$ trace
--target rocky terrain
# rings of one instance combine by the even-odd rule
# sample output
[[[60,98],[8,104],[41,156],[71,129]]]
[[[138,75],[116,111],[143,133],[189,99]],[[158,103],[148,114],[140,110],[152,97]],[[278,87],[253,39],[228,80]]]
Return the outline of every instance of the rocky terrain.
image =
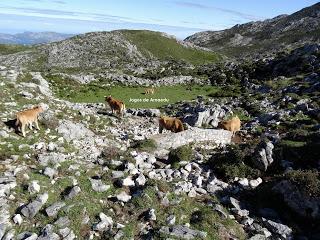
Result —
[[[225,86],[225,90],[207,98],[199,96],[197,100],[168,105],[158,109],[128,109],[125,117],[121,119],[111,115],[102,103],[72,103],[56,97],[42,72],[30,72],[22,68],[1,66],[1,169],[0,188],[1,198],[0,239],[162,239],[166,238],[193,239],[318,239],[320,185],[319,168],[319,93],[320,45],[314,44],[255,61],[243,61],[206,65],[199,68],[211,83]],[[46,110],[40,115],[41,131],[29,130],[25,139],[14,128],[15,112],[41,103]],[[171,133],[158,134],[157,118],[161,113],[181,117],[188,130],[177,134]],[[242,129],[233,140],[229,131],[216,129],[218,122],[233,114],[239,115],[243,123]],[[25,78],[26,73],[32,78]]]
[[[199,46],[209,48],[217,52],[231,56],[254,56],[260,53],[275,51],[285,48],[293,48],[306,43],[315,42],[319,42],[320,38],[319,25],[320,27],[320,2],[314,5],[303,9],[291,15],[281,15],[274,18],[262,21],[250,22],[245,24],[237,25],[229,29],[218,31],[208,31],[197,33],[185,39],[188,42],[193,43]]]
[[[209,51],[179,42],[169,36],[147,31],[115,31],[84,34],[59,42],[36,47],[21,47],[4,46],[0,51],[0,239],[38,240],[47,239],[249,239],[253,240],[272,239],[320,239],[320,44],[316,41],[287,49],[260,54],[252,58],[224,59]],[[111,87],[133,88],[137,86],[156,85],[159,92],[165,86],[183,86],[181,95],[187,95],[190,89],[206,85],[217,89],[189,101],[185,100],[163,105],[156,109],[128,108],[123,118],[113,115],[102,99],[97,102],[69,101],[67,97],[82,90],[95,95],[97,90],[108,92]],[[15,127],[15,113],[39,104],[46,110],[39,115],[40,130],[28,129],[25,139]],[[160,115],[176,116],[183,121],[186,130],[179,133],[158,133],[158,119]],[[216,128],[221,120],[228,119],[233,115],[238,115],[242,122],[241,130],[233,138],[231,132]],[[268,21],[275,22],[285,18],[288,25],[301,15],[310,20],[318,10],[318,4],[293,15]],[[164,43],[184,51],[181,56],[174,52],[174,59],[163,57],[169,52],[156,49]],[[155,38],[155,43],[142,47],[137,43]]]

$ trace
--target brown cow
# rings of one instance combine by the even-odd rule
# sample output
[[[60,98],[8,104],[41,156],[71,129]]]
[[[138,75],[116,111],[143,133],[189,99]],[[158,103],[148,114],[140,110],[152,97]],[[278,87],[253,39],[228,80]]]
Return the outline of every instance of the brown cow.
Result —
[[[116,112],[119,113],[117,114],[123,116],[124,113],[126,109],[125,110],[125,106],[124,102],[121,101],[113,98],[110,94],[109,96],[105,96],[105,100],[108,104],[110,107],[113,115],[115,111]]]
[[[155,89],[153,88],[146,88],[145,91],[145,95],[150,94],[154,94],[155,93]]]
[[[170,117],[162,116],[159,119],[159,133],[162,133],[163,129],[166,129],[171,131],[175,133],[179,132],[184,131],[183,123],[179,119]]]
[[[241,124],[241,122],[238,116],[234,116],[236,117],[232,117],[232,119],[228,120],[226,120],[219,122],[218,127],[232,132],[232,137],[234,136],[236,132],[240,130]]]
[[[39,106],[34,107],[34,108],[22,111],[17,113],[16,115],[16,119],[17,119],[15,124],[19,129],[19,126],[24,138],[26,135],[25,131],[25,127],[28,123],[30,130],[32,130],[33,121],[35,124],[37,129],[40,130],[38,123],[38,114],[44,111],[44,109],[40,106]]]

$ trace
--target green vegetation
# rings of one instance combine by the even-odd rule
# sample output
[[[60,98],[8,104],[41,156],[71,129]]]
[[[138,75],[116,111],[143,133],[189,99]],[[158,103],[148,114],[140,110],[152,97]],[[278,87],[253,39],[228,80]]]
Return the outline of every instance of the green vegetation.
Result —
[[[0,44],[0,55],[6,55],[15,53],[23,51],[32,49],[32,47],[23,45],[7,44]]]
[[[282,140],[281,143],[282,146],[285,147],[292,147],[296,148],[297,147],[301,147],[305,145],[307,143],[303,141],[298,141],[286,140]]]
[[[173,38],[169,38],[163,35],[159,32],[135,30],[125,30],[123,32],[128,39],[139,48],[137,49],[142,52],[146,56],[151,55],[161,60],[168,60],[172,59],[183,60],[190,63],[195,65],[215,62],[221,59],[221,56],[218,54],[213,52],[201,50],[189,47],[186,47],[180,44]]]
[[[142,151],[151,151],[155,149],[156,148],[156,144],[154,140],[152,139],[144,139],[146,140],[141,140],[134,143],[132,147],[135,148],[136,148]]]
[[[210,97],[218,98],[219,97],[236,97],[240,95],[241,93],[240,87],[236,85],[231,86],[230,84],[230,86],[226,86],[219,88],[219,91],[214,91],[209,94]]]
[[[187,161],[188,162],[192,159],[193,153],[192,146],[190,145],[185,145],[180,147],[179,147],[170,151],[168,159],[174,168],[176,168],[179,166],[179,162],[183,161]]]
[[[300,140],[282,140],[276,147],[276,155],[279,156],[279,159],[287,159],[293,162],[295,167],[300,168],[308,169],[317,168],[318,164],[318,161],[320,153],[320,144],[317,140],[317,136],[310,136]]]
[[[70,173],[67,169],[72,162],[64,162],[59,169],[59,176],[56,180],[55,184],[51,184],[50,178],[40,173],[35,169],[28,173],[31,181],[35,180],[39,182],[41,189],[40,193],[48,192],[49,197],[43,209],[58,201],[63,201],[70,207],[61,209],[56,217],[48,217],[44,211],[40,211],[31,222],[26,222],[17,228],[18,232],[31,231],[40,232],[41,228],[40,226],[36,227],[31,226],[36,222],[40,222],[43,224],[53,223],[60,217],[67,216],[70,220],[70,226],[77,236],[83,237],[90,231],[83,231],[84,225],[80,224],[83,218],[84,210],[85,209],[91,220],[90,224],[94,224],[93,223],[100,212],[105,212],[109,207],[98,200],[104,198],[105,198],[107,194],[112,194],[114,190],[113,186],[106,192],[97,192],[92,189],[89,178],[94,175],[94,170],[88,170],[80,169],[81,175],[77,177],[78,185],[81,189],[80,193],[72,199],[63,199],[67,189],[72,188],[72,179],[68,176]],[[15,189],[17,200],[11,207],[11,212],[15,212],[21,202],[28,203],[36,197],[34,196],[30,196],[26,186],[29,181],[19,175],[18,178],[19,186]],[[106,184],[110,184],[110,182],[105,182]]]
[[[320,175],[318,171],[316,170],[295,170],[291,171],[286,174],[286,178],[296,185],[303,192],[308,196],[315,197],[320,197]]]
[[[210,93],[218,91],[217,87],[206,85],[203,86],[197,85],[192,86],[191,88],[185,85],[163,86],[155,88],[155,94],[151,95],[145,95],[144,93],[145,87],[139,86],[107,86],[102,82],[94,82],[82,85],[71,79],[67,79],[57,75],[47,75],[46,77],[51,84],[57,97],[75,102],[104,102],[104,96],[111,95],[118,99],[120,99],[125,102],[127,108],[158,108],[164,105],[175,103],[179,101],[195,99],[198,95],[208,96]]]
[[[167,182],[155,180],[149,180],[141,196],[134,196],[128,206],[130,210],[133,213],[129,222],[126,226],[125,233],[127,238],[132,237],[138,232],[138,228],[136,219],[141,218],[148,209],[155,209],[157,219],[154,223],[154,228],[157,229],[166,225],[166,218],[170,215],[174,215],[176,218],[176,224],[181,225],[190,224],[190,228],[207,232],[207,239],[220,239],[221,228],[226,229],[230,233],[231,233],[239,239],[245,239],[245,234],[233,219],[222,219],[207,203],[217,201],[214,197],[206,196],[191,198],[185,195],[177,195],[173,194],[173,184]],[[167,194],[168,199],[172,202],[169,207],[164,207],[161,203],[161,198],[159,198],[159,191]],[[160,233],[156,233],[155,239],[164,239],[169,236],[165,236],[165,234]],[[177,239],[174,237],[170,236],[170,238]],[[199,214],[200,218],[196,218]]]
[[[233,180],[235,177],[252,179],[256,178],[260,176],[260,171],[250,166],[251,164],[251,151],[255,144],[243,144],[241,145],[229,145],[226,150],[225,154],[218,153],[220,154],[214,154],[208,162],[209,166],[220,176],[225,179],[229,181]]]

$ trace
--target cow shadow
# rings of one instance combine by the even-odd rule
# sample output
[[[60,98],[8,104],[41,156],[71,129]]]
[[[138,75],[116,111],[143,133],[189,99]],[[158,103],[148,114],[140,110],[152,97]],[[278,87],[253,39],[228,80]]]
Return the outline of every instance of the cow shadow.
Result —
[[[99,110],[98,109],[97,114],[99,114],[115,118],[120,120],[125,116],[127,115],[125,115],[122,117],[121,117],[118,115],[114,113],[107,111],[103,110]]]
[[[98,109],[97,114],[106,115],[111,117],[114,116],[111,112],[103,110],[99,110]]]
[[[10,129],[14,129],[15,133],[19,135],[20,135],[21,132],[19,130],[17,125],[16,124],[17,119],[12,119],[10,120],[2,122]]]

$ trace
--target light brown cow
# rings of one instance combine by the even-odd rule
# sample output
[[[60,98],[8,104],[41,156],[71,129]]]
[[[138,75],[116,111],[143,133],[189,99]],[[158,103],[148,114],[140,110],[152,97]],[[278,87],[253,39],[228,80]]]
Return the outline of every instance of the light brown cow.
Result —
[[[33,122],[35,123],[37,129],[40,130],[38,123],[38,114],[44,111],[42,107],[40,106],[38,106],[34,107],[34,108],[22,111],[17,113],[16,116],[17,120],[16,121],[16,125],[19,129],[20,126],[20,129],[24,137],[26,136],[25,130],[25,126],[28,124],[31,131]]]
[[[145,91],[145,95],[150,94],[154,94],[155,93],[155,89],[153,88],[146,88]]]
[[[232,132],[232,137],[234,136],[236,132],[240,130],[241,124],[241,122],[238,116],[234,116],[236,117],[232,117],[232,119],[228,120],[226,120],[219,122],[218,127]]]
[[[175,133],[179,132],[184,131],[183,123],[179,119],[171,117],[161,116],[159,119],[159,133],[162,133],[163,129],[166,129],[171,131]]]
[[[124,102],[121,101],[114,98],[110,95],[109,96],[105,96],[105,100],[108,105],[110,106],[112,113],[113,115],[115,111],[116,112],[119,113],[117,114],[123,116],[126,109],[125,110],[125,106]]]

